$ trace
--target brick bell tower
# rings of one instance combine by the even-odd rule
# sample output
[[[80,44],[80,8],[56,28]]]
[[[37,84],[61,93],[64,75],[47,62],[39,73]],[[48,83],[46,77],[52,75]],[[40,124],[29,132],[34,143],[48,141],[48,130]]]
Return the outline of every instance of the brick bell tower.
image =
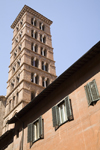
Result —
[[[53,22],[42,15],[31,8],[25,5],[12,24],[11,27],[13,30],[12,48],[11,53],[9,69],[9,75],[7,83],[6,108],[4,119],[3,128],[3,133],[13,127],[13,125],[7,126],[7,121],[25,106],[39,94],[45,88],[52,82],[56,79],[55,62],[53,58],[53,52],[51,36],[50,31],[50,26]]]

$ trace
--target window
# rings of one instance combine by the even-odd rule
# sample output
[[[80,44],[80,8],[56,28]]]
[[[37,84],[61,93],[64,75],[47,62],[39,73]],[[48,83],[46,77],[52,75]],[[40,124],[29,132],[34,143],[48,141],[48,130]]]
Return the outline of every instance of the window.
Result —
[[[23,22],[23,19],[21,19],[20,23],[22,26]]]
[[[38,50],[38,46],[36,44],[32,43],[31,46],[31,50],[33,50],[35,52],[39,51]]]
[[[31,24],[35,26],[37,25],[37,22],[35,18],[32,18],[31,20]]]
[[[14,73],[16,69],[16,65],[14,65],[13,68],[13,73]]]
[[[38,140],[43,138],[44,137],[43,132],[43,121],[41,116],[40,115],[39,119],[36,120],[36,121],[29,124],[28,125],[28,130],[27,135],[28,133],[27,139],[28,144],[29,142],[33,142],[32,143]]]
[[[39,61],[38,63],[38,59],[35,58],[37,57],[31,59],[31,65],[35,67],[38,67]]]
[[[40,22],[39,27],[40,29],[44,31],[44,24]]]
[[[22,32],[21,30],[19,34],[20,38],[22,37]]]
[[[11,99],[9,102],[9,112],[11,109]]]
[[[98,90],[96,83],[96,81],[94,80],[90,82],[85,86],[86,97],[87,96],[88,105],[93,105],[97,102],[95,101],[98,101],[100,98]]]
[[[19,25],[16,26],[17,32],[19,28]]]
[[[19,50],[21,50],[21,47],[23,46],[19,45]]]
[[[21,59],[20,58],[17,62],[18,66],[19,67],[21,63]]]
[[[42,56],[46,56],[46,49],[43,49],[41,46],[41,54]]]
[[[47,71],[48,71],[48,64],[46,62],[42,62],[42,70]]]
[[[71,106],[71,101],[68,96],[62,101],[62,102],[52,108],[52,112],[53,122],[53,128],[54,126],[56,130],[60,125],[61,125],[67,121],[69,121],[73,119],[72,107]]]
[[[18,74],[16,78],[16,82],[18,85],[20,78],[20,74]]]
[[[17,50],[15,50],[14,55],[15,58],[17,55]]]
[[[47,78],[42,77],[42,86],[46,88],[49,84],[49,79]]]
[[[16,98],[16,104],[18,104],[19,94],[17,91]]]
[[[14,108],[15,104],[15,96],[13,96],[12,108]]]
[[[15,41],[18,42],[18,37],[17,38],[16,36]]]
[[[33,92],[31,92],[31,102],[35,97],[35,93]]]
[[[36,39],[37,39],[37,32],[34,30],[31,31],[31,36]]]
[[[46,37],[45,36],[40,34],[40,40],[42,43],[46,43]]]
[[[31,77],[31,82],[38,84],[39,82],[39,78],[37,74],[35,73],[34,75],[32,72]]]
[[[15,81],[14,79],[11,83],[11,87],[13,90],[15,82]]]

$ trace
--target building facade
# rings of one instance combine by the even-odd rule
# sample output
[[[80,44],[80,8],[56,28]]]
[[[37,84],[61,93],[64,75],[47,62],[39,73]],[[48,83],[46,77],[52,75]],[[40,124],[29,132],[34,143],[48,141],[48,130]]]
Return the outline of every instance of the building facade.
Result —
[[[59,150],[68,150],[66,149],[73,150],[100,150],[100,41],[91,48],[91,49],[78,60],[63,73],[48,86],[41,91],[38,95],[34,97],[32,101],[30,95],[30,102],[24,107],[20,109],[20,110],[10,117],[6,124],[9,128],[0,138],[0,150]],[[33,83],[30,77],[30,82],[29,89]],[[31,89],[30,94],[31,96]],[[44,85],[46,84],[41,84]]]
[[[55,66],[55,62],[53,58],[53,52],[51,35],[50,30],[50,26],[52,23],[52,21],[43,16],[39,13],[29,7],[25,5],[12,24],[11,27],[13,30],[12,48],[11,53],[9,69],[9,75],[7,83],[7,87],[6,104],[4,120],[3,125],[3,133],[5,133],[8,129],[13,128],[13,124],[11,127],[7,125],[7,121],[30,102],[36,96],[53,81],[54,81],[56,77]]]
[[[0,149],[13,150],[62,150],[67,150],[65,149],[76,150],[80,149],[83,150],[95,150],[100,149],[100,42],[96,43],[90,50],[77,61],[63,73],[52,83],[46,88],[27,105],[20,111],[9,120],[7,124],[15,124],[14,128],[10,130],[0,137]]]

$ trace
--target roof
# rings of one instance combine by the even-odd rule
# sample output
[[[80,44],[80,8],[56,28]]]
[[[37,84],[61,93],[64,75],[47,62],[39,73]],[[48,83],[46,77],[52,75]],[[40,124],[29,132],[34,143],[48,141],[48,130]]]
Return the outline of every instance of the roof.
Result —
[[[28,12],[40,19],[47,23],[47,24],[51,25],[52,23],[52,21],[47,18],[39,13],[33,9],[26,5],[24,5],[24,6],[14,21],[11,26],[12,29],[14,29],[14,28],[23,15],[25,12]]]
[[[1,136],[0,137],[0,149],[5,149],[8,143],[9,144],[10,143],[13,137],[14,133],[14,129],[11,129],[6,132]]]
[[[55,89],[63,82],[67,79],[74,73],[78,70],[85,64],[89,61],[96,55],[100,53],[100,41],[96,44],[86,53],[71,66],[57,78],[46,88],[36,97],[21,110],[17,113],[18,118],[20,118],[24,115],[31,109],[35,106],[35,104],[39,102],[40,100],[44,98],[49,94],[55,90],[53,89]],[[14,123],[18,120],[17,119],[15,116],[11,118],[8,122],[8,124]]]

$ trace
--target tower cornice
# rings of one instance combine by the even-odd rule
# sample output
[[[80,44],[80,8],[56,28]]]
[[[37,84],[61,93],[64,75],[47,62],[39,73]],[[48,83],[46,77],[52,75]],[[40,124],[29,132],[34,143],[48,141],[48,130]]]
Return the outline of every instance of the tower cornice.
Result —
[[[12,29],[14,29],[16,25],[21,18],[24,14],[25,12],[29,12],[30,13],[36,17],[42,20],[49,25],[53,24],[52,23],[52,21],[47,18],[39,13],[33,9],[26,5],[24,5],[24,6],[14,21],[11,26]]]

